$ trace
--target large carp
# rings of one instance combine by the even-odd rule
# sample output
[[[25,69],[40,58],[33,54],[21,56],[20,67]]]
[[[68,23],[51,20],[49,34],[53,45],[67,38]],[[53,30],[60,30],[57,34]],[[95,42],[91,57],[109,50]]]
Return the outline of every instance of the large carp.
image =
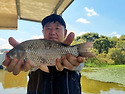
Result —
[[[31,66],[34,67],[38,67],[42,65],[50,66],[54,66],[55,64],[56,59],[61,57],[62,56],[67,54],[68,53],[69,53],[77,57],[77,56],[88,57],[92,57],[95,55],[92,53],[88,51],[90,50],[88,50],[92,45],[92,43],[91,42],[87,42],[80,44],[72,46],[70,46],[57,42],[50,40],[40,39],[37,39],[33,40],[28,40],[23,42],[16,46],[7,53],[7,57],[11,58],[11,59],[15,58],[20,59],[25,59],[23,60],[29,59],[30,61]]]

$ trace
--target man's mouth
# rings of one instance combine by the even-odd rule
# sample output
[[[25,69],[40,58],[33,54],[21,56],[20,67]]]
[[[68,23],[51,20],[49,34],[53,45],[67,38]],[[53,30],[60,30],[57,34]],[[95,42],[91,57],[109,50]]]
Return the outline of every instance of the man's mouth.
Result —
[[[51,40],[57,40],[59,38],[53,37],[48,38]]]

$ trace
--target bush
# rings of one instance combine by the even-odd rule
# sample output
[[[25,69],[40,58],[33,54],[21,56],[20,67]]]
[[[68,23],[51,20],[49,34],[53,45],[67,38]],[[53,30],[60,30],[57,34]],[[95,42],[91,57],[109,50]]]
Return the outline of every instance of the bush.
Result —
[[[118,48],[113,48],[109,50],[110,57],[113,61],[114,59],[114,64],[125,64],[125,52]]]
[[[103,67],[109,64],[106,63],[101,61],[99,61],[96,57],[94,58],[88,58],[85,63],[85,67]]]

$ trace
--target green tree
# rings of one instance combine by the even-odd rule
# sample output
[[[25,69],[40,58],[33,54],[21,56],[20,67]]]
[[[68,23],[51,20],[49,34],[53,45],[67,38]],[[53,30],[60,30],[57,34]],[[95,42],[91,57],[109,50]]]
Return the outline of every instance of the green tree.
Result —
[[[119,39],[119,40],[116,45],[116,47],[120,48],[122,51],[125,51],[125,35],[122,35]]]
[[[119,39],[115,36],[114,36],[110,39],[113,41],[118,41]]]
[[[103,52],[108,53],[108,50],[110,46],[110,43],[108,39],[106,38],[100,38],[95,40],[93,46],[95,46],[93,47],[97,49],[99,54]]]
[[[110,42],[110,48],[111,48],[115,47],[118,41],[118,38],[116,37],[111,37],[113,38],[108,38]]]
[[[94,40],[99,38],[99,34],[97,33],[85,33],[87,34],[83,34],[81,37],[81,38],[86,40],[88,42],[93,42]]]
[[[116,46],[117,47],[121,49],[123,51],[125,51],[125,41],[119,41]]]
[[[74,41],[79,41],[80,38],[81,40],[81,36],[77,36]]]
[[[119,39],[123,41],[125,41],[125,35],[122,35]]]
[[[103,38],[108,39],[108,37],[103,35],[102,35],[98,38]]]

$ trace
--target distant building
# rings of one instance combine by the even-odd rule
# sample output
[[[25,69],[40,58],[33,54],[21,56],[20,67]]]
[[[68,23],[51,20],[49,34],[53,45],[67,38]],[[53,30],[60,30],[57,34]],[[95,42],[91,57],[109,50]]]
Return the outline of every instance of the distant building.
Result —
[[[1,53],[0,54],[0,66],[5,58],[5,54]]]
[[[0,53],[0,69],[4,68],[2,66],[2,62],[4,61],[5,55],[6,54]]]

